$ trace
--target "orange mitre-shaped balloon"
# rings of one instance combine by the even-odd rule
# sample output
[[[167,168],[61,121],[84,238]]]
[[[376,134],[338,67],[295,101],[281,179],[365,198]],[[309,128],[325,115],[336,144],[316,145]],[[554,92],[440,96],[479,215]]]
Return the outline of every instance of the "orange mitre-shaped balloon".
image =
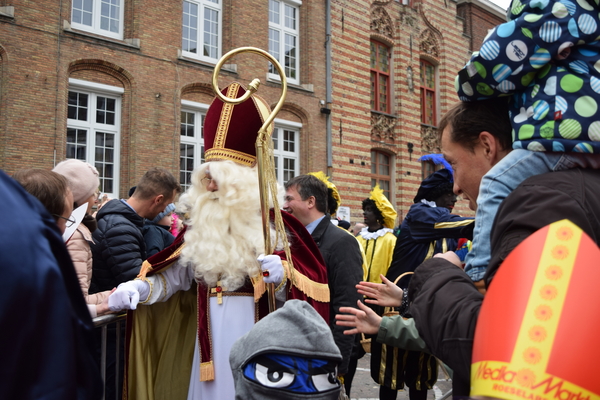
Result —
[[[471,396],[485,396],[504,399],[567,399],[571,400],[600,399],[600,384],[595,366],[600,358],[598,340],[600,329],[600,302],[596,298],[600,281],[600,250],[594,241],[569,220],[562,220],[540,229],[517,246],[509,255],[499,269],[487,292],[480,311],[475,334],[471,372]]]

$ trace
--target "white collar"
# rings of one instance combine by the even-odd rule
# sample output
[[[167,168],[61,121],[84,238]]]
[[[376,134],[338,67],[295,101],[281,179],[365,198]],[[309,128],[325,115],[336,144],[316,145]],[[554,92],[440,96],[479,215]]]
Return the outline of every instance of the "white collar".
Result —
[[[437,207],[436,203],[433,201],[428,201],[425,199],[421,199],[421,203],[423,203],[430,206],[431,207],[435,207],[433,208]]]
[[[370,232],[367,226],[360,231],[360,234],[364,239],[368,240],[372,239],[376,239],[383,236],[387,233],[389,232],[393,233],[393,230],[389,228],[382,228],[374,232]]]

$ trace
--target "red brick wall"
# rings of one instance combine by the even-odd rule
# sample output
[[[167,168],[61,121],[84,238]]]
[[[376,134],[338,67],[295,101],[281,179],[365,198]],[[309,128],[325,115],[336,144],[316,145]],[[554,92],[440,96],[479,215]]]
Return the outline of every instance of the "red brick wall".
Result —
[[[470,37],[470,51],[478,51],[484,39],[490,29],[506,21],[505,15],[499,14],[481,6],[477,3],[463,2],[458,5],[457,10],[458,14],[465,20],[465,34]]]
[[[140,39],[140,48],[133,47],[121,41],[63,30],[63,20],[71,21],[71,1],[62,1],[62,9],[53,0],[17,1],[10,2],[15,9],[14,18],[0,17],[0,91],[0,168],[10,173],[25,167],[50,168],[65,157],[65,145],[68,79],[77,78],[124,88],[121,123],[120,190],[122,196],[151,166],[163,166],[178,174],[179,162],[179,130],[180,106],[182,98],[208,103],[213,99],[210,92],[213,65],[178,58],[181,41],[182,1],[130,0],[125,2],[125,37]],[[325,50],[323,46],[325,27],[324,6],[322,1],[304,1],[301,10],[301,35],[300,39],[301,85],[312,85],[313,90],[289,85],[284,111],[278,116],[302,123],[301,138],[302,149],[301,170],[305,172],[325,168],[325,118],[321,115],[319,100],[325,99]],[[235,47],[250,46],[268,49],[268,2],[251,2],[244,0],[223,0],[223,54]],[[222,88],[234,80],[246,85],[256,77],[262,82],[258,93],[272,105],[276,105],[281,92],[279,83],[267,82],[267,61],[254,55],[235,56],[227,62],[237,64],[237,72],[222,72],[218,82]],[[207,90],[185,89],[204,86]]]
[[[362,1],[332,0],[333,58],[333,91],[334,101],[332,114],[333,124],[333,165],[330,175],[341,192],[343,205],[351,207],[351,221],[362,221],[361,201],[369,195],[371,184],[371,164],[370,153],[372,149],[383,150],[393,157],[393,185],[391,199],[398,212],[398,224],[403,219],[422,180],[420,156],[432,152],[423,145],[422,136],[419,78],[419,61],[422,57],[437,65],[438,99],[438,119],[457,100],[453,83],[456,72],[462,67],[469,54],[469,40],[463,33],[463,20],[457,17],[456,4],[451,1],[427,1],[413,2],[412,6],[405,6],[396,1],[379,1],[372,4]],[[397,118],[392,138],[382,139],[371,134],[370,86],[370,38],[375,38],[392,46],[393,54],[391,61],[393,86],[392,114]],[[374,15],[381,15],[382,8],[391,21],[391,34],[385,34],[376,24],[373,30],[371,24]],[[427,45],[421,48],[422,36],[425,31],[430,31],[436,42],[436,54],[427,54]],[[460,200],[455,212],[466,215],[474,215],[467,208],[467,202]],[[413,73],[413,90],[409,89],[407,69],[410,65]],[[414,144],[412,155],[408,151],[408,143]]]
[[[400,222],[408,209],[421,180],[421,163],[416,159],[431,151],[423,144],[420,121],[419,60],[423,56],[437,65],[438,99],[438,118],[456,99],[453,84],[455,74],[469,56],[472,38],[484,37],[471,26],[482,26],[490,18],[470,4],[461,15],[474,21],[466,27],[454,1],[420,0],[406,7],[396,0],[331,0],[333,99],[331,106],[333,165],[327,169],[326,117],[320,113],[320,100],[326,99],[325,39],[325,0],[304,0],[301,7],[300,26],[301,87],[290,86],[284,107],[278,117],[302,123],[300,138],[300,172],[327,171],[341,191],[343,205],[352,207],[352,221],[363,220],[359,204],[370,192],[371,149],[383,150],[393,157],[392,190],[391,200],[398,210]],[[71,1],[63,1],[61,9],[53,0],[16,0],[9,3],[15,8],[15,18],[0,17],[0,167],[10,173],[25,167],[50,168],[64,157],[68,83],[69,77],[122,87],[125,91],[122,98],[120,173],[120,191],[123,196],[147,169],[158,164],[178,173],[180,105],[182,98],[210,104],[213,65],[177,58],[181,43],[181,1],[133,0],[125,2],[125,37],[140,39],[139,49],[124,42],[63,30],[63,21],[71,21]],[[268,47],[268,1],[223,0],[223,53],[240,46]],[[371,135],[372,128],[370,104],[370,38],[386,41],[392,48],[392,114],[397,121],[388,138],[382,139]],[[263,82],[258,93],[274,106],[279,98],[280,84],[266,81],[267,61],[251,55],[238,55],[227,62],[237,65],[237,72],[222,72],[218,82],[222,87],[234,80],[246,84],[256,77]],[[391,35],[371,29],[372,15],[382,9],[387,13]],[[435,38],[437,54],[429,54],[420,46],[427,31]],[[407,69],[412,67],[414,88],[409,90]],[[456,211],[467,215],[466,203],[462,201]],[[412,154],[408,154],[408,142],[414,145]]]

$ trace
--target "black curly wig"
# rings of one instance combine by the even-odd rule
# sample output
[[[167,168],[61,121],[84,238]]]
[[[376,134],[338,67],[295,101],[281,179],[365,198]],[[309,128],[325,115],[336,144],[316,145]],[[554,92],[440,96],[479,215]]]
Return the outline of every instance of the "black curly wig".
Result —
[[[369,198],[362,200],[362,209],[364,212],[366,208],[370,206],[373,210],[377,220],[381,225],[384,225],[384,217],[382,213],[377,206],[375,201]]]

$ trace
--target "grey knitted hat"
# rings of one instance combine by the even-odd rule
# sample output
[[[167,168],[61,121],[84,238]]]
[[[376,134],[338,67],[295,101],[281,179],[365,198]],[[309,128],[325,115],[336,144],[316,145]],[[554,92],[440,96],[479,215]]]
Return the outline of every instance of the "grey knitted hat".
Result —
[[[252,329],[233,344],[230,354],[230,360],[236,391],[236,399],[328,399],[337,400],[342,389],[336,377],[336,370],[342,358],[330,328],[320,315],[307,302],[299,300],[287,300],[283,307],[271,313],[256,323]],[[245,375],[245,369],[252,370],[253,366],[269,356],[280,357],[287,357],[310,366],[309,370],[317,365],[317,360],[328,365],[319,372],[315,372],[301,375],[297,372],[290,385],[283,384],[281,368],[271,365],[267,374],[275,379],[264,384]],[[315,390],[311,392],[294,390],[294,382],[303,379]],[[325,384],[319,386],[317,379]],[[259,372],[255,372],[256,378]]]

